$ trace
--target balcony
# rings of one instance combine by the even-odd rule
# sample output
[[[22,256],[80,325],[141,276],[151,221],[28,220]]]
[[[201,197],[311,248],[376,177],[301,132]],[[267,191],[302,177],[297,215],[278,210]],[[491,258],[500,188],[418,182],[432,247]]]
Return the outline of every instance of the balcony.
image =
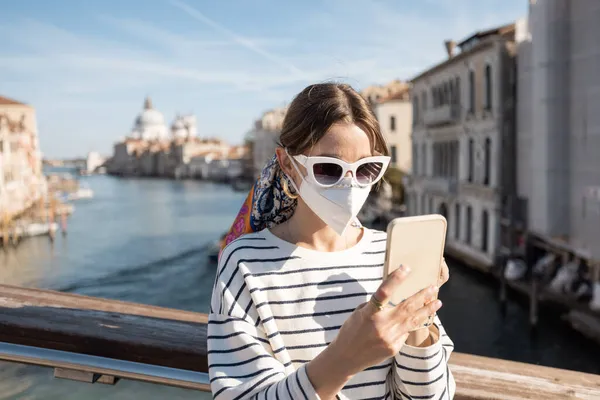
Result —
[[[429,177],[423,181],[424,186],[426,191],[443,195],[456,195],[458,192],[458,182],[456,178],[436,177]]]
[[[457,123],[460,121],[461,112],[461,108],[460,104],[446,104],[433,109],[426,110],[424,114],[424,122],[426,126],[431,127]]]

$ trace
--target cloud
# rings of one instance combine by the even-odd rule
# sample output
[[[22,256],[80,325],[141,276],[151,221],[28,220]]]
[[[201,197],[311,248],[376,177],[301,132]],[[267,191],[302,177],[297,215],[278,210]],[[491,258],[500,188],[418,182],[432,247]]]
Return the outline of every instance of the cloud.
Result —
[[[399,78],[408,78],[444,59],[443,39],[461,39],[474,31],[509,22],[527,10],[522,0],[487,0],[483,6],[476,0],[425,0],[417,2],[407,0],[356,2],[349,0],[324,0],[318,8],[298,7],[286,16],[273,17],[273,9],[259,9],[251,18],[255,31],[242,24],[235,14],[228,20],[234,30],[180,0],[173,0],[164,6],[173,13],[167,22],[156,10],[145,14],[125,15],[117,8],[104,7],[100,14],[90,13],[85,31],[78,24],[62,25],[49,17],[0,19],[0,35],[5,38],[0,56],[0,91],[4,94],[34,104],[38,110],[44,150],[51,154],[81,147],[86,143],[111,142],[127,130],[145,95],[150,94],[168,119],[179,109],[194,111],[209,135],[222,134],[232,142],[252,125],[252,120],[267,108],[284,104],[307,84],[327,80],[343,80],[358,88]],[[55,144],[73,129],[87,132],[68,143]],[[282,12],[292,5],[278,5]]]
[[[243,36],[239,35],[213,20],[209,18],[196,9],[178,0],[171,0],[171,4],[179,8],[193,18],[209,26],[220,33],[228,37],[236,43],[262,56],[268,60],[286,69],[294,74],[302,76],[305,73],[294,65],[274,54],[263,49],[250,39]]]

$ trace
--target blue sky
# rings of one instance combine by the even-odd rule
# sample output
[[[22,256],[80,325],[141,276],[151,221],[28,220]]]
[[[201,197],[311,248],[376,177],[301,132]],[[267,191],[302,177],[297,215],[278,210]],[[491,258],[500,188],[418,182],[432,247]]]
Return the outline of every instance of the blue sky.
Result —
[[[42,152],[49,157],[75,157],[96,149],[109,155],[114,142],[128,134],[147,94],[170,123],[177,112],[196,114],[200,136],[219,136],[231,143],[238,143],[263,111],[286,103],[307,84],[325,80],[343,80],[359,88],[397,78],[407,79],[444,58],[443,40],[460,39],[475,31],[506,23],[527,15],[527,0],[311,0],[293,1],[271,0],[98,0],[20,0],[1,2],[0,23],[0,94],[26,102],[36,107]]]

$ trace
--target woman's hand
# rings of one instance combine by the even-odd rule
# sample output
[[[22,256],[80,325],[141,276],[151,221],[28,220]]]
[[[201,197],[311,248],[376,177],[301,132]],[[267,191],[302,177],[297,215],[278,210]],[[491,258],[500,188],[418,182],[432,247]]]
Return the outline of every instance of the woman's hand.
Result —
[[[353,312],[340,329],[337,336],[329,346],[307,365],[307,374],[316,391],[323,400],[333,399],[342,388],[355,374],[380,363],[396,355],[405,343],[411,331],[421,325],[443,305],[439,300],[432,301],[437,297],[438,287],[431,287],[421,291],[394,307],[386,305],[409,273],[409,267],[400,267],[387,277],[375,293],[370,301],[361,305]]]
[[[445,258],[442,258],[441,272],[438,281],[438,287],[440,287],[444,284],[449,280],[449,269],[445,261]]]

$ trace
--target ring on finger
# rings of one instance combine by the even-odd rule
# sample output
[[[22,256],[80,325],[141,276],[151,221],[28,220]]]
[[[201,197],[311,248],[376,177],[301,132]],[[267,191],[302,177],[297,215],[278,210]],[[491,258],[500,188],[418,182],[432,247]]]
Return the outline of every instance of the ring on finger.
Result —
[[[385,308],[384,304],[377,299],[376,298],[375,296],[371,296],[370,301],[378,310],[379,311],[383,310]]]

